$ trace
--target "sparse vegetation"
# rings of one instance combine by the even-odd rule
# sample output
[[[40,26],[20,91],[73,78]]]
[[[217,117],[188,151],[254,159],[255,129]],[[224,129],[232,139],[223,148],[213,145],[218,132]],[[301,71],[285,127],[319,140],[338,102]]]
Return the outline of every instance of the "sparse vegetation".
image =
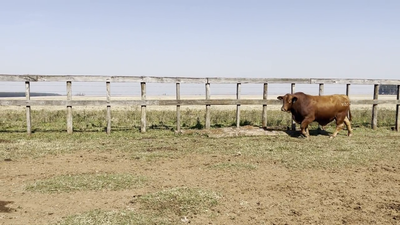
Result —
[[[164,190],[158,192],[140,196],[137,200],[142,206],[146,210],[150,210],[155,211],[163,215],[190,216],[194,214],[199,214],[208,211],[217,204],[220,197],[217,193],[212,192],[203,190],[197,188],[180,187]]]
[[[57,193],[64,192],[87,191],[94,191],[105,190],[109,191],[122,190],[132,188],[137,188],[143,186],[146,181],[146,178],[129,174],[78,174],[76,175],[67,175],[52,177],[52,178],[35,181],[34,183],[28,185],[25,189],[28,191],[44,193]]]
[[[148,215],[131,211],[112,211],[100,210],[99,209],[75,215],[71,215],[60,221],[54,224],[59,225],[84,225],[107,224],[119,224],[142,225],[154,224],[165,225],[169,225],[176,224],[164,218],[162,218],[152,215]]]
[[[140,204],[140,211],[138,212],[122,210],[120,211],[115,211],[95,210],[75,215],[71,215],[55,224],[60,225],[80,225],[85,224],[89,225],[98,224],[123,224],[142,225],[153,224],[170,225],[184,222],[186,223],[190,220],[186,219],[196,214],[211,214],[211,209],[218,204],[219,195],[214,192],[184,187],[180,187],[164,190],[158,192],[140,196],[132,201],[133,204]]]
[[[325,135],[317,135],[313,131],[310,139],[314,139],[316,141],[309,141],[283,135],[261,136],[243,136],[223,138],[212,138],[195,132],[187,135],[180,135],[168,130],[151,130],[145,133],[122,131],[118,131],[109,136],[102,132],[78,132],[72,135],[62,132],[47,132],[34,134],[30,136],[25,136],[20,133],[0,133],[0,161],[7,159],[40,158],[50,155],[59,156],[69,154],[77,154],[83,151],[102,153],[111,153],[117,157],[123,157],[131,160],[154,161],[161,159],[172,159],[192,154],[207,155],[212,155],[218,150],[218,154],[229,156],[236,156],[240,150],[241,155],[256,159],[268,159],[281,163],[287,167],[300,169],[311,168],[336,168],[351,165],[362,165],[378,159],[398,159],[398,143],[399,133],[386,128],[375,130],[360,127],[355,129],[354,137],[348,138],[345,132],[339,133],[338,137],[332,140]],[[220,162],[214,165],[209,165],[210,168],[222,169],[251,170],[257,168],[257,164],[251,160],[244,162]],[[87,174],[82,177],[70,175],[65,176],[61,180],[69,179],[74,180],[96,179],[102,177]],[[328,127],[327,131],[332,132],[335,127]],[[57,184],[57,179],[50,181]],[[111,175],[105,176],[112,179]]]

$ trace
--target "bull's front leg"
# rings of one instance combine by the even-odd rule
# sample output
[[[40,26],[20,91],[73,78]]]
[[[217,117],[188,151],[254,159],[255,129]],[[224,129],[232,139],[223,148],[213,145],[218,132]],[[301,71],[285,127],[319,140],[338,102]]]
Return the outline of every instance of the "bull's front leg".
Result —
[[[310,137],[309,136],[308,128],[308,124],[307,124],[303,122],[300,127],[301,129],[301,135],[302,135],[306,138]]]
[[[312,118],[306,118],[301,122],[300,126],[301,130],[301,134],[305,137],[307,137],[305,138],[309,137],[309,132],[308,125],[312,122],[313,122],[314,119]]]

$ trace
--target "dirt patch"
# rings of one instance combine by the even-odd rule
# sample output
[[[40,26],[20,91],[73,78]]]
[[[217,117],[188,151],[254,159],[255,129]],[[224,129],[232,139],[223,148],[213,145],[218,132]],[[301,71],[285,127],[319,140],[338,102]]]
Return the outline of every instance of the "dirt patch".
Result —
[[[399,217],[399,209],[398,182],[400,178],[398,173],[382,169],[373,171],[369,168],[358,168],[353,170],[333,171],[291,171],[275,164],[261,159],[255,163],[258,168],[253,171],[241,171],[228,173],[210,169],[208,165],[213,165],[222,162],[233,162],[238,163],[245,161],[243,156],[235,156],[229,157],[217,155],[211,156],[194,155],[170,160],[160,160],[155,164],[147,162],[127,160],[110,155],[99,156],[94,153],[86,153],[79,156],[49,157],[36,161],[22,161],[10,163],[2,166],[2,171],[8,171],[6,176],[2,174],[1,194],[7,200],[0,202],[1,213],[8,213],[2,219],[2,224],[47,224],[61,219],[65,216],[100,208],[107,210],[135,210],[134,198],[138,196],[158,190],[181,186],[200,187],[223,193],[223,197],[215,210],[216,218],[209,218],[198,215],[187,218],[194,224],[256,224],[261,221],[267,221],[271,224],[313,224],[321,222],[323,224],[397,224]],[[48,195],[23,191],[23,186],[36,180],[63,174],[92,173],[96,172],[119,173],[125,172],[144,175],[151,178],[153,182],[151,186],[134,190],[106,192],[77,192],[72,194],[62,193]]]

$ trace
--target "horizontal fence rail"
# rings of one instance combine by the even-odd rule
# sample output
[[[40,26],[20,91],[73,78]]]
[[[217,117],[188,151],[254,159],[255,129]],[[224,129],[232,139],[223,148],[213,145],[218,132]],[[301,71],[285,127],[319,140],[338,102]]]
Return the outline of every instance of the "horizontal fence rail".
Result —
[[[69,81],[74,82],[133,82],[142,83],[142,82],[149,83],[198,83],[229,84],[239,83],[244,84],[282,83],[309,84],[342,84],[365,85],[385,84],[396,85],[400,85],[400,80],[390,79],[343,79],[299,78],[216,78],[203,78],[181,77],[166,77],[144,76],[115,76],[93,75],[23,75],[0,74],[0,81],[17,82],[23,82],[27,81],[32,82],[65,82]]]
[[[0,82],[25,82],[25,100],[11,100],[6,98],[0,99],[0,106],[26,106],[27,134],[31,134],[31,106],[65,106],[67,110],[67,132],[72,134],[73,130],[72,106],[103,106],[107,108],[107,133],[111,133],[111,108],[118,105],[129,106],[136,105],[141,107],[141,131],[146,132],[146,106],[176,106],[177,116],[177,131],[180,131],[180,106],[203,105],[206,107],[205,124],[206,129],[210,128],[210,109],[212,105],[231,105],[236,106],[236,124],[239,128],[240,120],[240,105],[258,105],[262,106],[262,126],[266,129],[267,119],[267,106],[283,104],[278,99],[268,99],[268,84],[291,84],[291,88],[290,92],[295,93],[295,84],[319,84],[319,95],[323,95],[324,89],[324,84],[346,84],[346,94],[349,95],[351,85],[374,85],[374,92],[373,99],[351,100],[351,104],[364,105],[372,105],[372,116],[371,127],[376,130],[377,126],[378,104],[392,104],[396,106],[396,119],[395,130],[400,131],[400,80],[380,79],[335,79],[303,78],[216,78],[167,77],[145,76],[122,76],[84,75],[24,75],[0,74]],[[31,82],[65,82],[67,93],[66,100],[31,100],[30,86]],[[106,82],[106,98],[103,100],[72,100],[72,86],[73,82]],[[140,84],[141,90],[140,100],[111,100],[110,83],[123,83],[126,82]],[[146,83],[176,83],[176,99],[172,100],[154,100],[146,99]],[[210,96],[210,84],[236,84],[236,99],[212,99]],[[201,84],[205,84],[205,99],[181,99],[180,92],[180,83]],[[262,99],[244,99],[241,95],[241,84],[263,84]],[[397,85],[397,96],[396,100],[378,100],[379,85]],[[296,128],[295,122],[292,119],[292,129]]]
[[[265,104],[270,105],[279,105],[283,103],[279,100],[245,99],[194,99],[190,100],[113,100],[111,103],[106,100],[62,100],[0,100],[0,105],[7,106],[120,106],[143,105],[171,106],[178,105],[185,106],[194,105],[261,105]],[[400,100],[351,100],[351,103],[355,105],[392,104],[400,104]]]

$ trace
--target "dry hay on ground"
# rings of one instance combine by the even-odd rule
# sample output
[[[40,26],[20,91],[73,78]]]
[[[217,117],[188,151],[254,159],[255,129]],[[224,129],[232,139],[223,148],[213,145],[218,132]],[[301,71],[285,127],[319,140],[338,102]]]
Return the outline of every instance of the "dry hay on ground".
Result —
[[[245,136],[252,136],[273,135],[285,135],[286,133],[282,131],[276,130],[267,130],[259,127],[251,126],[242,126],[240,127],[231,127],[217,128],[196,130],[192,129],[188,130],[182,130],[180,131],[184,134],[198,134],[205,135],[209,137],[218,138],[226,137]]]

